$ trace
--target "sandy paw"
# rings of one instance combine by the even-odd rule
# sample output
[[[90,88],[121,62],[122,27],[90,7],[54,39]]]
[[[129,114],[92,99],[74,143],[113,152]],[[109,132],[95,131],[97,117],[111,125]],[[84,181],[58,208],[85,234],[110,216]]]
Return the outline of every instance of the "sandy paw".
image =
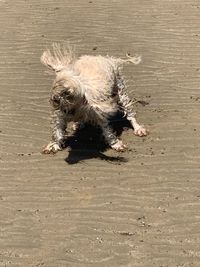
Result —
[[[142,126],[140,127],[134,131],[134,134],[137,136],[141,136],[139,137],[146,136],[148,133],[148,131]]]
[[[127,146],[123,144],[122,141],[118,140],[116,144],[115,142],[115,144],[111,146],[112,148],[113,149],[117,151],[117,152],[121,152],[125,151],[127,147],[125,147]]]
[[[43,154],[54,154],[58,152],[58,151],[63,149],[61,147],[58,143],[54,142],[50,142],[42,151]]]

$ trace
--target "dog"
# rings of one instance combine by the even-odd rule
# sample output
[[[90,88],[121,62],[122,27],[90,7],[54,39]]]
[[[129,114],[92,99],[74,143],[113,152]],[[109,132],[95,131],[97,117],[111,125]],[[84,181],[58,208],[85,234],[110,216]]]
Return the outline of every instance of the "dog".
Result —
[[[136,121],[135,113],[132,109],[132,102],[127,94],[124,80],[121,71],[123,64],[130,62],[136,65],[140,63],[141,59],[140,56],[130,57],[128,54],[126,59],[117,58],[106,56],[100,56],[84,55],[76,59],[71,49],[67,49],[56,43],[52,45],[52,49],[44,52],[41,57],[41,63],[45,65],[51,72],[55,73],[56,77],[53,84],[50,97],[50,101],[52,108],[52,114],[53,130],[52,141],[43,149],[43,153],[48,154],[57,152],[65,147],[66,133],[67,123],[74,122],[73,128],[76,129],[87,123],[98,126],[102,129],[102,133],[107,144],[113,149],[119,152],[125,151],[126,147],[122,141],[117,138],[109,124],[109,119],[113,116],[120,110],[131,124],[134,130],[135,135],[140,136],[147,136],[147,130]]]

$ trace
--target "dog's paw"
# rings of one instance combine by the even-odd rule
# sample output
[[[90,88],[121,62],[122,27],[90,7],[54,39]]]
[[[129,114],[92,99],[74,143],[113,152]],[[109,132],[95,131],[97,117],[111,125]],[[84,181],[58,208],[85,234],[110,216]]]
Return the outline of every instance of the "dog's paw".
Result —
[[[42,151],[43,154],[54,154],[58,152],[60,150],[62,150],[62,148],[58,143],[54,142],[50,142]]]
[[[134,130],[134,134],[137,136],[141,136],[139,137],[145,136],[149,133],[148,132],[143,126],[140,126],[140,127]]]
[[[126,149],[127,148],[126,145],[123,144],[121,140],[118,140],[115,144],[111,146],[112,148],[113,149],[117,151],[118,152],[124,152]]]

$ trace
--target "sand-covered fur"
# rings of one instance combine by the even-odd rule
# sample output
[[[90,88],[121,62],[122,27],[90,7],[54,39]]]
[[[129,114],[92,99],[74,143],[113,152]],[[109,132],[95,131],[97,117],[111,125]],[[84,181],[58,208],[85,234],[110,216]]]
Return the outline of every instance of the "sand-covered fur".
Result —
[[[125,115],[132,125],[134,129],[134,133],[139,136],[143,136],[147,134],[145,128],[139,125],[135,118],[135,113],[132,109],[132,103],[127,94],[123,78],[120,71],[124,63],[130,62],[134,64],[139,64],[141,60],[140,57],[128,57],[124,59],[109,57],[84,55],[76,59],[73,53],[70,49],[64,49],[58,44],[53,44],[52,51],[46,50],[41,57],[41,62],[55,73],[56,77],[52,87],[50,100],[53,110],[53,124],[54,124],[52,140],[43,150],[44,153],[54,153],[63,148],[66,137],[66,133],[67,123],[71,121],[75,122],[75,129],[79,124],[90,123],[101,127],[103,135],[109,146],[118,151],[124,151],[125,145],[115,135],[109,125],[108,119],[112,116],[119,110],[123,111]]]

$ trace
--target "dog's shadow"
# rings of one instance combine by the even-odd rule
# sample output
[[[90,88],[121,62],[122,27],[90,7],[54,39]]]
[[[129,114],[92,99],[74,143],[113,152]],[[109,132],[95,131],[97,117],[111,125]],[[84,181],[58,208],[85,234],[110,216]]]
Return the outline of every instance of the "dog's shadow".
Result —
[[[73,135],[69,136],[65,142],[65,146],[67,147],[69,152],[67,158],[64,160],[69,164],[75,164],[91,158],[96,158],[107,161],[113,163],[119,164],[121,162],[127,162],[126,158],[118,155],[114,156],[108,156],[103,153],[109,148],[106,144],[104,138],[103,138],[101,129],[90,125],[85,125],[85,127],[81,129],[76,130]],[[125,129],[131,128],[130,124],[121,114],[117,114],[116,116],[110,119],[110,124],[117,137],[119,137]]]

